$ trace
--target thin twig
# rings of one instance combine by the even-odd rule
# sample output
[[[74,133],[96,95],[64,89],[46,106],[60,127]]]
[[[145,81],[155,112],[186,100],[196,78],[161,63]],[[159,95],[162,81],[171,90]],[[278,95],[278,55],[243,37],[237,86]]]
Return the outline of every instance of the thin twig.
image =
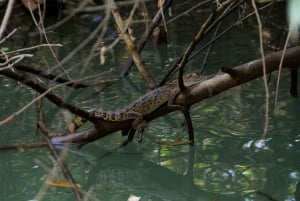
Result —
[[[14,2],[14,0],[9,0],[9,2],[8,2],[4,17],[3,18],[0,28],[0,38],[1,40],[6,29],[10,16],[13,8]]]
[[[228,0],[224,2],[216,9],[216,10],[209,15],[207,19],[204,23],[200,28],[198,32],[188,46],[183,55],[178,65],[179,72],[178,75],[178,86],[181,91],[183,91],[185,88],[183,80],[183,69],[186,64],[188,61],[189,57],[195,48],[196,46],[203,37],[205,32],[208,27],[213,21],[218,13],[224,10],[224,9],[232,4],[233,0]]]
[[[72,113],[80,116],[86,119],[90,119],[90,117],[89,113],[64,101],[59,97],[52,93],[53,90],[60,87],[71,83],[75,81],[71,81],[56,85],[50,88],[46,88],[42,86],[37,82],[31,78],[28,78],[28,76],[20,75],[19,74],[8,69],[0,71],[0,74],[10,77],[25,84],[26,85],[32,88],[36,91],[40,93],[41,94],[20,109],[16,112],[12,114],[5,119],[1,121],[0,120],[0,125],[4,124],[9,121],[10,121],[16,116],[22,113],[28,108],[41,98],[46,97],[52,102],[58,106],[58,107],[70,110]],[[87,77],[78,80],[83,80],[91,78],[91,76]]]
[[[141,52],[149,38],[152,33],[154,29],[160,22],[162,18],[160,10],[158,10],[156,14],[153,18],[151,22],[147,27],[147,28],[141,38],[138,42],[137,45],[137,49],[138,53],[142,53]],[[127,76],[133,64],[133,60],[132,57],[130,57],[126,66],[123,70],[121,74],[121,77]],[[163,8],[164,13],[171,5],[173,0],[168,0],[164,3]]]
[[[97,12],[102,11],[107,9],[107,5],[99,5],[95,6],[85,6],[87,7],[80,9],[82,10],[76,9],[76,13],[80,13],[93,12]],[[116,5],[119,6],[127,6],[131,4],[140,3],[149,2],[154,0],[126,0],[124,1],[120,1],[116,2]]]
[[[101,32],[97,38],[97,40],[94,44],[90,51],[89,55],[85,61],[84,62],[81,72],[79,73],[80,75],[84,73],[84,71],[89,64],[92,59],[93,58],[95,54],[94,54],[98,47],[104,48],[105,51],[102,50],[104,49],[100,49],[100,57],[102,52],[103,56],[107,50],[111,51],[112,53],[113,46],[107,47],[106,48],[104,43],[104,47],[101,47],[103,40],[104,37],[106,33],[109,26],[109,22],[111,17],[110,9],[106,6],[107,9],[105,11],[105,16],[101,23],[103,23],[103,28],[101,31]],[[101,63],[105,61],[100,61]],[[116,42],[116,40],[120,41],[117,39],[115,39]],[[117,45],[117,42],[116,43]]]
[[[55,24],[52,25],[45,28],[45,31],[53,30],[64,24],[74,17],[74,15],[85,7],[90,1],[88,0],[83,0],[85,1],[81,1],[77,8],[73,9],[67,16]]]
[[[53,168],[51,169],[47,167],[47,166],[37,159],[35,159],[34,162],[44,169],[46,171],[47,171],[46,181],[54,178],[58,175],[58,171],[57,166],[53,166]],[[36,194],[32,200],[43,200],[43,198],[46,194],[44,193],[48,190],[49,186],[49,185],[45,183],[43,183]],[[64,158],[65,154],[61,154],[61,158]]]
[[[166,22],[166,24],[168,24],[172,23],[177,20],[184,16],[188,15],[190,12],[203,5],[211,2],[211,0],[204,0],[206,1],[202,1],[188,9],[181,13],[176,15],[176,16]]]
[[[12,29],[14,30],[12,31],[1,40],[0,43],[1,44],[9,38],[17,31],[21,28],[14,28],[16,29]]]
[[[81,50],[93,39],[95,38],[95,37],[101,29],[102,28],[104,23],[102,21],[89,35],[89,36],[84,40],[75,48],[66,56],[56,65],[53,67],[54,69],[61,65],[63,65],[67,63],[70,60]]]
[[[161,86],[165,84],[165,83],[169,78],[171,76],[179,69],[179,65],[185,55],[190,55],[192,51],[193,47],[194,49],[196,45],[196,42],[194,45],[192,41],[189,45],[193,44],[193,46],[188,47],[184,53],[180,57],[176,62],[170,69],[166,74],[162,80],[160,82],[158,86]],[[241,0],[237,2],[233,5],[231,10],[226,13],[223,14],[218,18],[210,24],[208,22],[210,18],[210,16],[206,21],[202,26],[207,26],[204,31],[201,35],[201,37],[204,38],[219,22],[231,13],[234,9],[235,8],[245,1],[246,0]],[[190,57],[195,56],[197,53],[196,53],[191,56],[186,57],[187,61],[185,61],[185,65],[189,60],[190,62]],[[201,39],[201,38],[199,38],[197,43],[199,43]],[[220,9],[222,9],[222,7],[220,7],[216,10]],[[191,51],[189,54],[188,52],[186,51]],[[200,34],[201,32],[199,31],[198,33]],[[225,1],[223,4],[226,3]],[[200,51],[197,52],[199,53]],[[218,11],[214,11],[216,12]],[[201,28],[200,29],[201,31]]]
[[[31,67],[26,65],[20,64],[14,64],[13,67],[18,70],[21,71],[28,72],[47,79],[50,80],[52,80],[58,83],[64,83],[68,82],[73,81],[72,83],[66,84],[66,86],[72,87],[76,89],[81,88],[85,88],[91,86],[91,85],[80,83],[78,81],[74,80],[69,80],[62,77],[58,75],[53,74],[48,71],[43,71],[39,69]],[[0,59],[0,63],[2,60],[3,59]]]
[[[265,90],[265,123],[262,137],[264,138],[266,135],[268,130],[269,124],[269,98],[270,94],[269,93],[267,77],[266,66],[265,56],[264,52],[263,41],[263,37],[262,24],[260,18],[260,16],[257,9],[255,0],[251,0],[253,8],[254,9],[258,25],[259,35],[260,52],[262,60],[263,75],[263,79]]]
[[[62,171],[63,174],[65,178],[71,186],[72,189],[75,196],[78,201],[82,201],[83,200],[83,196],[78,187],[76,184],[76,182],[68,168],[60,156],[57,152],[48,135],[48,130],[46,127],[45,122],[38,121],[38,125],[44,135],[45,140],[48,146],[49,150],[51,154],[54,158],[56,162]],[[43,117],[42,119],[44,119]]]
[[[19,49],[7,52],[0,54],[0,56],[11,54],[18,53],[25,51],[26,51],[42,47],[50,47],[48,46],[57,47],[61,47],[64,45],[60,44],[39,44],[34,46],[33,46]]]
[[[213,42],[214,42],[216,37],[222,23],[221,21],[217,26],[214,33],[213,32],[212,40],[210,41],[214,41],[210,43],[209,44],[208,48],[205,54],[205,56],[202,62],[201,67],[199,72],[201,73],[199,74],[202,74],[206,65],[207,60],[210,54],[211,49],[213,45]],[[193,56],[192,54],[191,56]]]
[[[291,30],[289,30],[288,33],[285,43],[283,50],[282,56],[279,66],[277,80],[276,85],[276,89],[275,98],[274,105],[276,106],[278,98],[278,94],[280,81],[282,66],[284,55],[288,45],[288,43],[290,39],[291,34]]]
[[[153,77],[148,70],[145,64],[142,60],[140,55],[137,50],[136,46],[132,40],[128,32],[128,30],[124,23],[116,6],[114,0],[110,0],[111,5],[112,9],[112,13],[121,35],[123,38],[125,42],[129,52],[131,55],[139,71],[143,78],[147,83],[148,87],[152,89],[154,88],[156,84]]]
[[[47,44],[51,44],[47,36],[43,22],[42,18],[43,19],[40,8],[38,5],[39,12],[40,22],[38,23],[36,18],[31,9],[29,9],[32,19],[36,27],[39,31],[39,32],[44,38]],[[71,78],[68,73],[67,71],[60,62],[57,57],[52,47],[50,46],[49,45],[49,49],[53,57],[64,74],[71,80]]]
[[[20,54],[22,55],[17,55],[9,58],[7,59],[2,63],[0,63],[0,71],[3,70],[11,68],[12,66],[19,62],[26,57],[31,57],[34,55],[30,54]],[[2,60],[0,60],[0,61],[4,61]],[[5,67],[2,67],[3,66]]]

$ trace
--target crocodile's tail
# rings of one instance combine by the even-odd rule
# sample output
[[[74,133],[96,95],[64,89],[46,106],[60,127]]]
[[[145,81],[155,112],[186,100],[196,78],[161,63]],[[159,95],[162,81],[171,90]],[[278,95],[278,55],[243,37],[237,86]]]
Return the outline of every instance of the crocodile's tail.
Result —
[[[108,111],[98,110],[94,110],[90,112],[91,116],[97,117],[98,118],[102,118],[103,120],[112,121],[123,121],[131,119],[136,119],[141,118],[142,115],[140,113],[133,111],[119,110],[121,111]]]

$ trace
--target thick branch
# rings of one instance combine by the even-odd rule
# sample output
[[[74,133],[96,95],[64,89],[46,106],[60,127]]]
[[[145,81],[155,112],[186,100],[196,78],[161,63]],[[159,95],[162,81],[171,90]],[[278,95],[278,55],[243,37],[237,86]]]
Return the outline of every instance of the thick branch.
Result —
[[[58,96],[53,93],[52,94],[52,90],[42,86],[42,85],[26,73],[21,73],[16,70],[8,69],[2,69],[4,70],[0,70],[0,74],[4,75],[15,80],[20,82],[30,87],[41,94],[45,94],[43,95],[50,101],[56,105],[61,108],[70,110],[73,114],[76,114],[85,118],[90,118],[89,116],[90,114],[86,111],[83,110],[68,103],[63,100]]]
[[[262,64],[262,60],[258,59],[233,68],[231,72],[236,72],[231,75],[227,73],[220,73],[207,80],[188,86],[187,87],[185,93],[180,93],[176,100],[176,103],[184,106],[189,107],[198,102],[211,97],[229,89],[260,77],[263,75]],[[69,142],[84,144],[103,137],[119,130],[130,129],[132,121],[128,120],[126,121],[115,122],[107,121],[102,121],[97,125],[97,129],[95,128],[66,136],[57,137],[53,137],[52,141],[56,143],[71,143]],[[294,68],[300,66],[300,46],[287,49],[284,56],[283,67]],[[277,70],[279,65],[282,54],[282,50],[268,55],[265,57],[266,65],[266,72],[270,73]],[[150,121],[156,118],[167,114],[174,111],[174,108],[168,108],[166,104],[144,117],[146,121]]]
[[[55,75],[49,72],[45,71],[32,67],[22,64],[17,63],[17,64],[14,65],[14,68],[18,69],[18,70],[34,74],[38,76],[40,76],[47,79],[52,80],[58,83],[68,83],[66,82],[70,83],[65,85],[71,87],[72,87],[76,89],[79,88],[85,88],[90,86],[88,85],[79,83],[76,81],[71,82],[71,80],[66,79],[59,76],[60,75]],[[5,60],[0,58],[0,62],[5,62]]]
[[[189,93],[184,95],[182,94],[177,98],[180,99],[179,104],[183,103],[184,104],[189,106],[222,92],[231,88],[263,76],[262,59],[258,59],[244,64],[231,69],[235,71],[234,76],[230,75],[226,73],[221,73],[212,78],[201,83],[197,85],[191,86],[189,88]],[[283,61],[283,68],[297,68],[300,64],[300,46],[295,46],[297,47],[290,48],[286,50]],[[270,54],[265,57],[266,67],[266,73],[268,74],[278,69],[282,55],[282,51],[278,51]]]

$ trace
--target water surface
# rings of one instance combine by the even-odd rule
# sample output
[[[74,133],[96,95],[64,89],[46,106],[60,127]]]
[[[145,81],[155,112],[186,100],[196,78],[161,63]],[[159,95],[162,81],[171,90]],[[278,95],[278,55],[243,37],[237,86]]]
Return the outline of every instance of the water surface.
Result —
[[[139,197],[141,201],[156,200],[199,200],[203,201],[224,200],[239,200],[249,201],[267,200],[270,195],[276,200],[300,200],[299,188],[300,120],[299,98],[289,96],[288,72],[283,71],[277,104],[274,108],[275,73],[270,79],[271,101],[271,111],[269,115],[269,129],[266,138],[262,138],[264,123],[265,102],[263,81],[259,79],[227,91],[193,106],[191,110],[195,133],[195,147],[181,146],[172,147],[160,145],[159,141],[187,140],[187,132],[183,125],[183,115],[178,111],[150,122],[142,143],[133,142],[117,152],[113,150],[126,138],[116,133],[85,146],[79,150],[74,147],[58,147],[78,184],[89,194],[91,200],[126,200],[130,197]],[[56,179],[63,181],[64,177],[46,148],[41,149],[0,151],[0,199],[5,201],[26,200],[43,200],[47,201],[62,200],[66,201],[75,199],[70,188],[57,187],[46,185],[47,180]],[[258,41],[255,19],[251,18],[241,26],[235,28],[215,43],[205,69],[205,74],[216,73],[221,66],[235,66],[259,57]],[[134,68],[131,76],[103,89],[98,87],[81,90],[59,89],[58,93],[74,103],[83,107],[93,107],[109,109],[115,109],[123,106],[146,91],[145,86]],[[162,77],[163,73],[181,53],[203,19],[204,10],[199,9],[191,14],[183,16],[178,22],[168,24],[170,39],[168,47],[154,48],[150,43],[143,53],[143,57],[157,77]],[[27,142],[34,142],[40,138],[34,136],[36,127],[36,115],[34,107],[30,107],[26,112],[16,117],[13,123],[0,127],[0,144]],[[1,92],[0,97],[1,119],[20,108],[34,97],[35,93],[13,81],[1,77]],[[89,19],[98,19],[96,14],[87,18],[79,17],[57,30],[61,37],[53,36],[52,40],[66,45],[57,51],[60,57],[69,51],[94,29],[97,21],[91,20],[87,26],[81,26]],[[88,75],[114,68],[113,72],[100,76],[98,80],[106,80],[118,76],[126,62],[126,52],[121,46],[115,48],[115,59],[108,60],[104,65],[100,66],[96,58],[82,73]],[[45,110],[48,127],[56,131],[63,130],[65,123],[60,110],[45,100]],[[195,71],[200,68],[205,53],[202,53],[187,65],[187,71]],[[71,67],[86,58],[88,51],[82,51],[65,66]],[[36,52],[37,57],[51,58],[49,51],[43,50]],[[186,9],[193,1],[183,7],[174,7],[174,15]],[[108,30],[111,34],[106,39],[108,43],[114,38],[114,29],[112,25]],[[79,70],[75,68],[69,75],[76,78]],[[37,42],[31,39],[25,45],[33,44]],[[233,15],[231,21],[237,18]]]

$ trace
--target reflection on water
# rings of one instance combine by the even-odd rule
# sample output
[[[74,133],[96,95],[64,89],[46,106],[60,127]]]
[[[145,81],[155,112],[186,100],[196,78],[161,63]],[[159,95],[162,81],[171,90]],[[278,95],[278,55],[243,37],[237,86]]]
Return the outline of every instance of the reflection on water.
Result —
[[[299,124],[300,114],[299,99],[288,97],[288,85],[284,82],[279,89],[280,96],[276,107],[274,107],[274,94],[271,94],[271,106],[269,131],[265,139],[261,138],[264,125],[264,93],[261,79],[257,80],[218,95],[195,105],[191,110],[196,140],[195,146],[177,146],[171,147],[159,145],[158,141],[187,140],[187,132],[183,124],[183,115],[177,112],[151,122],[145,134],[143,143],[139,144],[135,141],[126,147],[112,152],[125,138],[117,133],[86,146],[79,150],[73,147],[59,148],[59,152],[66,152],[65,160],[75,179],[89,195],[92,200],[126,200],[131,196],[139,197],[141,201],[156,200],[187,200],[212,201],[216,200],[243,201],[277,200],[300,200],[299,180],[300,168],[300,128]],[[8,201],[17,200],[32,200],[38,193],[45,200],[75,200],[70,188],[55,187],[45,184],[49,171],[56,169],[53,179],[64,179],[61,172],[46,149],[37,149],[0,152],[0,200]],[[130,81],[123,80],[112,86],[94,94],[98,89],[70,93],[69,99],[84,107],[102,107],[111,109],[119,108],[145,91],[135,71]],[[221,41],[213,51],[209,69],[205,73],[216,72],[220,66],[242,63],[256,57],[257,46],[252,34],[240,31],[235,35],[225,36],[230,39]],[[160,55],[158,51],[148,47],[143,55],[149,66],[161,66],[152,70],[160,77],[170,61],[181,53],[194,30],[188,30],[184,24],[200,24],[195,22],[202,17],[197,13],[188,20],[179,22],[183,26],[169,27],[175,34],[170,42],[168,52]],[[28,112],[17,117],[12,124],[0,127],[0,144],[35,141],[34,134],[36,126],[35,108],[30,108]],[[2,87],[0,97],[1,120],[9,112],[14,112],[34,96],[31,92],[24,93],[24,89],[9,80],[1,79]],[[52,128],[59,130],[65,125],[60,112],[51,104],[45,103],[47,120]],[[186,70],[190,70],[203,60],[199,58],[193,60]],[[228,43],[233,37],[241,40],[235,40],[236,44]],[[123,59],[117,58],[119,63],[127,63]],[[103,69],[107,69],[115,62],[111,62]],[[284,73],[282,79],[287,79],[288,75]],[[42,186],[47,189],[39,193]],[[76,30],[66,38],[66,40],[74,34]],[[78,60],[87,56],[83,54]],[[95,69],[87,69],[93,73]],[[235,46],[229,51],[230,46]]]

